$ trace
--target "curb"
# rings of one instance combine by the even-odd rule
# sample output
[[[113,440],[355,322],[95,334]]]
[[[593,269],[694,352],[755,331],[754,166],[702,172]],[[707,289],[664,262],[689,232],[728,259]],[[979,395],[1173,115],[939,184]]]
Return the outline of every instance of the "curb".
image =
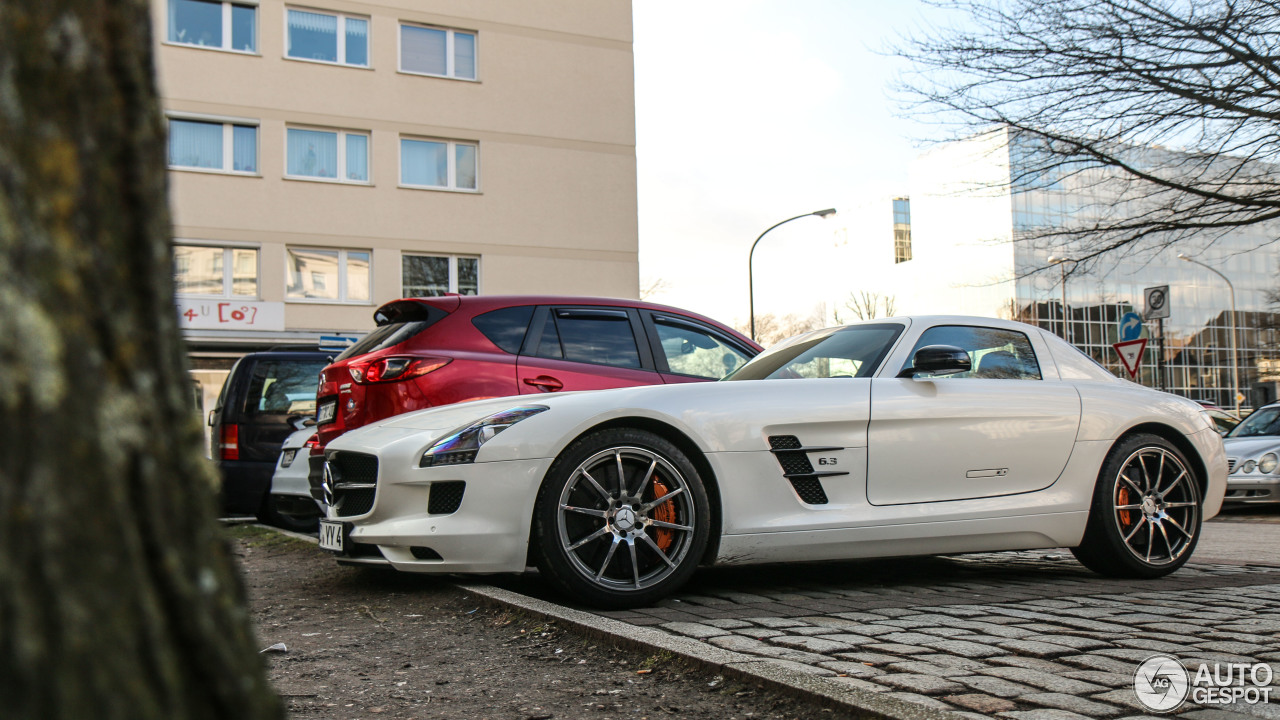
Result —
[[[665,651],[706,670],[739,680],[752,682],[783,693],[809,700],[823,706],[850,712],[852,717],[892,720],[948,720],[956,717],[955,713],[941,711],[882,694],[844,685],[837,679],[796,671],[781,662],[726,650],[689,638],[674,635],[649,627],[636,626],[533,598],[475,581],[457,580],[456,586],[492,604],[515,609],[558,622],[590,637],[609,641],[630,649],[645,651]]]

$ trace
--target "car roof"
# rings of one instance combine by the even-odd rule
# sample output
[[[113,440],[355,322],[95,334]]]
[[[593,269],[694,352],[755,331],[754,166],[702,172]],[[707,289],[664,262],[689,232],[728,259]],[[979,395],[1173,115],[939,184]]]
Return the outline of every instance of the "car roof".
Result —
[[[686,309],[638,300],[609,297],[553,295],[482,295],[468,296],[448,294],[435,297],[415,297],[403,298],[384,303],[375,312],[375,318],[382,308],[398,303],[417,302],[435,306],[451,313],[465,308],[470,313],[479,314],[489,310],[522,305],[595,305],[599,306],[648,309],[652,311],[669,313],[699,320],[731,332],[740,339],[750,342],[749,338],[727,324]]]

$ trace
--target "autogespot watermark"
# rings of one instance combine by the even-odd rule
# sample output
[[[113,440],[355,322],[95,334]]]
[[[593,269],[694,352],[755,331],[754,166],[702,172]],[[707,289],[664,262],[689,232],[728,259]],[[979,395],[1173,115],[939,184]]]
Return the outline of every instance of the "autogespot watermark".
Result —
[[[1171,712],[1189,700],[1198,705],[1252,704],[1269,703],[1274,675],[1272,667],[1264,663],[1200,663],[1194,671],[1189,671],[1178,658],[1167,655],[1154,655],[1140,664],[1134,674],[1134,689],[1138,700],[1146,707],[1156,712]]]

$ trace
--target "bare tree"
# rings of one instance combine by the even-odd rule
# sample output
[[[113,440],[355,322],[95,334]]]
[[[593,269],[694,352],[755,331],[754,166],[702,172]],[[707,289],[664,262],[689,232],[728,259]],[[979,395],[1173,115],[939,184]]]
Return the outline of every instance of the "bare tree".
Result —
[[[664,292],[671,288],[671,284],[666,280],[661,278],[643,280],[639,292],[639,298],[642,300],[649,300],[654,296]]]
[[[870,320],[879,317],[889,317],[894,315],[896,307],[896,297],[891,295],[881,295],[879,292],[865,291],[851,291],[843,306],[852,313],[852,317],[858,320]],[[843,323],[839,309],[836,309],[834,318],[837,324]]]
[[[759,344],[766,347],[786,338],[823,327],[824,323],[820,309],[815,309],[810,315],[804,316],[794,313],[779,317],[771,313],[756,316],[756,339]],[[749,332],[749,322],[736,325],[735,329],[745,334]]]
[[[154,88],[148,3],[141,0],[7,0],[0,4],[0,401],[0,423],[5,449],[0,456],[0,692],[5,718],[275,718],[283,714],[264,673],[244,604],[242,584],[215,518],[214,473],[205,459],[174,311],[163,127]]]
[[[958,9],[969,17],[962,24],[909,38],[898,52],[916,67],[902,82],[921,118],[941,118],[964,136],[1002,126],[1010,130],[1013,189],[1043,188],[1070,181],[1099,199],[1064,225],[1044,225],[1028,235],[1049,245],[1073,247],[1074,257],[1086,261],[1115,250],[1134,252],[1164,247],[1194,238],[1208,242],[1232,230],[1280,218],[1280,187],[1275,164],[1280,154],[1280,0],[951,0],[936,5]],[[1182,147],[1180,152],[1162,151],[1155,146]]]

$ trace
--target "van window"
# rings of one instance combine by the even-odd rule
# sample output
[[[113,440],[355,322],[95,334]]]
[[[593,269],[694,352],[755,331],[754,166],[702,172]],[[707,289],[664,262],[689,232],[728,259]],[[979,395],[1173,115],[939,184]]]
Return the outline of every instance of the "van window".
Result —
[[[313,360],[263,360],[256,363],[249,384],[244,411],[246,416],[273,415],[315,415],[318,375],[328,363],[323,359]]]

